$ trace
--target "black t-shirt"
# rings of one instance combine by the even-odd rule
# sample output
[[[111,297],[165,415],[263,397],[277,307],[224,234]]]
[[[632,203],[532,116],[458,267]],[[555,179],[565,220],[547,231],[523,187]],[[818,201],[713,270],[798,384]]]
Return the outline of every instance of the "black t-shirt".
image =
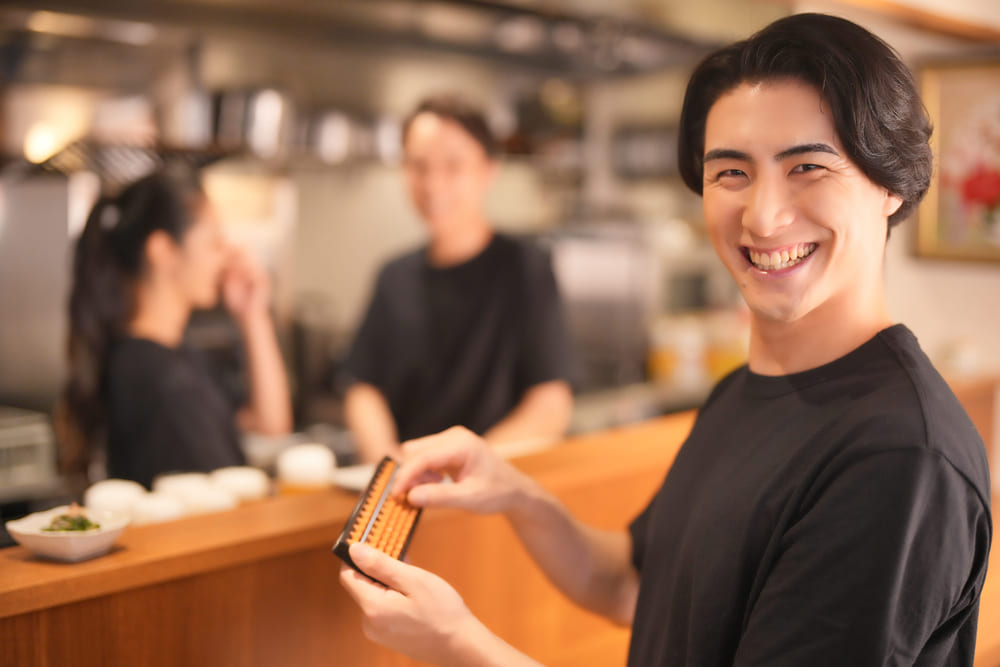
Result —
[[[991,534],[988,468],[983,444],[962,407],[904,326],[890,327],[843,358],[813,370],[782,377],[760,376],[742,367],[722,381],[710,397],[657,495],[631,526],[634,563],[640,574],[640,588],[628,665],[715,666],[747,665],[790,666],[972,665],[980,594],[985,578]]]
[[[186,347],[172,349],[146,339],[124,338],[113,346],[105,378],[108,413],[107,466],[109,477],[131,479],[149,487],[156,475],[172,472],[207,472],[217,468],[245,463],[235,423],[235,405],[228,399],[196,352]]]
[[[557,289],[547,254],[531,244],[498,234],[478,256],[460,265],[436,269],[428,263],[426,249],[417,250],[388,263],[379,274],[373,297],[345,365],[348,382],[361,381],[377,387],[386,398],[402,441],[428,435],[459,424],[481,434],[497,423],[515,407],[527,389],[539,383],[570,378],[569,342]]]

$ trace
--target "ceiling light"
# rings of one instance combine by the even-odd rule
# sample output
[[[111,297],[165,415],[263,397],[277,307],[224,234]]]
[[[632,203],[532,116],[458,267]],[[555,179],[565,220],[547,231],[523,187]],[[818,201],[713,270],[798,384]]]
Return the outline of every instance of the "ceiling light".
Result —
[[[60,150],[66,144],[52,125],[44,122],[37,122],[29,128],[25,136],[23,149],[24,155],[28,160],[34,163],[39,163],[43,162]]]

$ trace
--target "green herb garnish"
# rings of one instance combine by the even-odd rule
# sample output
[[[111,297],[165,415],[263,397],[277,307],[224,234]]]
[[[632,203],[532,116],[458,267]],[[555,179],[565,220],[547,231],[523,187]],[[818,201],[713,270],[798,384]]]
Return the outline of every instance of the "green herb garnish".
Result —
[[[63,514],[54,518],[49,526],[41,529],[44,531],[54,532],[71,531],[84,531],[101,528],[99,524],[90,520],[81,514],[72,515],[68,514]]]

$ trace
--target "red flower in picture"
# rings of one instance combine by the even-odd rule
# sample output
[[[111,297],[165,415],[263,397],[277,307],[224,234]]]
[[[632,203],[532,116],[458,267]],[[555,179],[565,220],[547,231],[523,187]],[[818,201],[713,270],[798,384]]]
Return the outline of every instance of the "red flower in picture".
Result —
[[[989,169],[980,164],[966,176],[961,185],[962,199],[968,204],[979,204],[989,209],[996,207],[1000,202],[1000,171]]]

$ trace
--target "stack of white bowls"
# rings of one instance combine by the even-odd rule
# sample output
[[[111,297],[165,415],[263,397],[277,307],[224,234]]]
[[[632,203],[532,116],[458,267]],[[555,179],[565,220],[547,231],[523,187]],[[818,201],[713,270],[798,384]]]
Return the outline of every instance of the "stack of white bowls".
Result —
[[[264,472],[255,468],[240,466],[219,469],[211,473],[183,473],[163,475],[154,480],[153,489],[150,493],[141,485],[133,481],[118,479],[102,480],[89,487],[84,495],[84,505],[91,510],[107,510],[129,516],[133,525],[160,523],[191,515],[228,510],[242,503],[261,499],[270,494],[270,480]]]

